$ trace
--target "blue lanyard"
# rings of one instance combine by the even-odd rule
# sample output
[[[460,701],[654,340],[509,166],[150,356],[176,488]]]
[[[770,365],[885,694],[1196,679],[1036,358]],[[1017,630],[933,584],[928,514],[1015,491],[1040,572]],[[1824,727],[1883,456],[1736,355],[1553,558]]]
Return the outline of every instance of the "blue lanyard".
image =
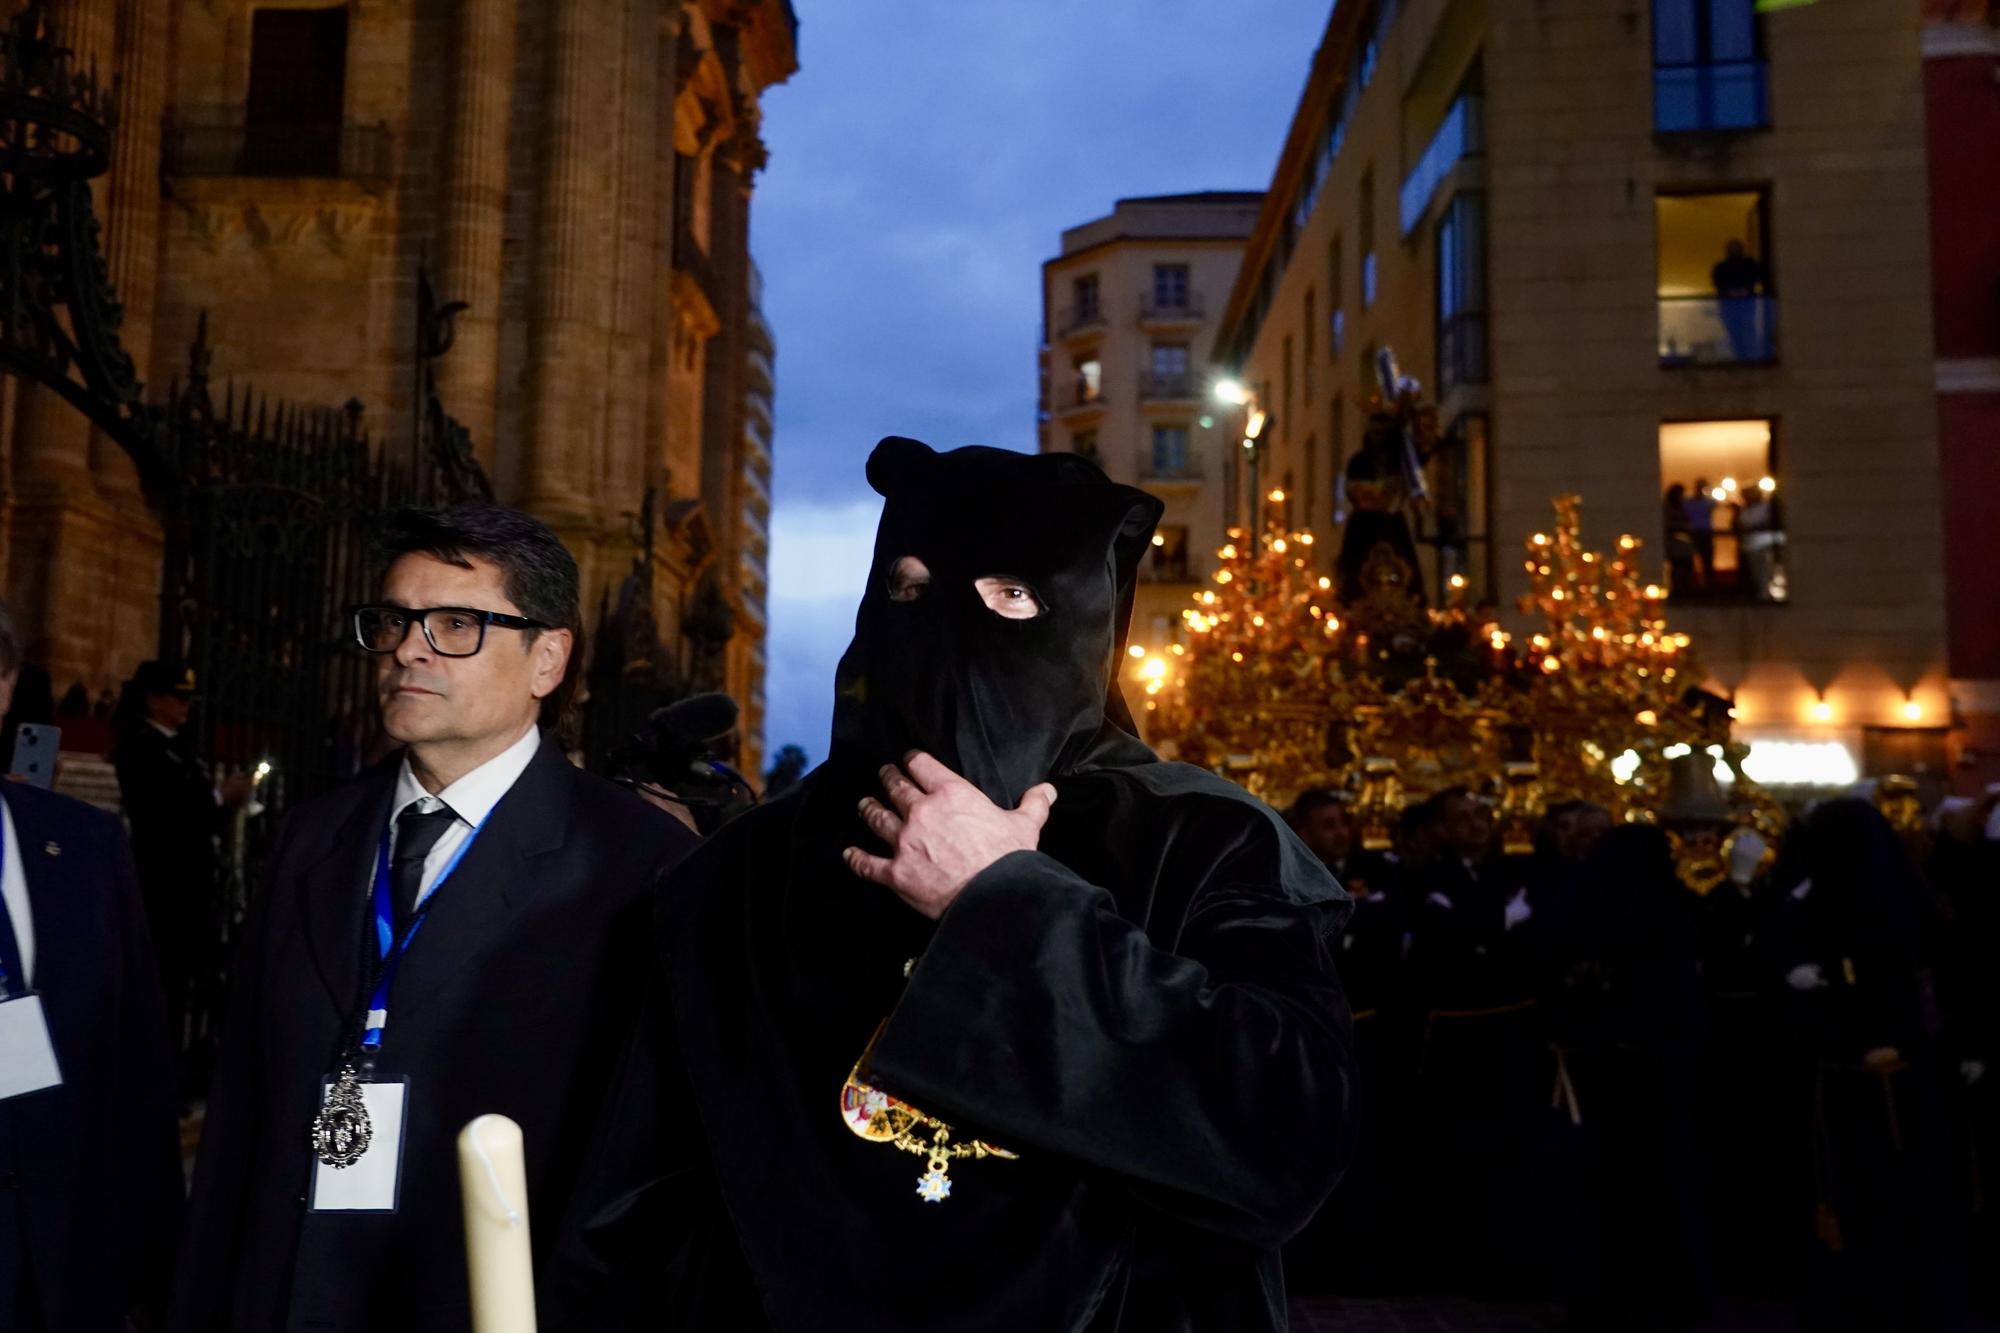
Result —
[[[483,827],[484,821],[473,827],[433,883],[430,893],[424,896],[400,941],[394,935],[394,909],[391,886],[390,834],[386,827],[380,840],[372,894],[378,964],[377,979],[368,1003],[361,1042],[362,1049],[371,1053],[379,1049],[388,1020],[389,998],[397,970],[445,883],[464,858]]]

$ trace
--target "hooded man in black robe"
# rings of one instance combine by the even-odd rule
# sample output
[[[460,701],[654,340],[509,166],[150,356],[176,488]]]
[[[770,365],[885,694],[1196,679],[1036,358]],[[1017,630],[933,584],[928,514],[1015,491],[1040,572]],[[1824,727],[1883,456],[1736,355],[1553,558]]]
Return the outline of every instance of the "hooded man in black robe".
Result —
[[[1311,1218],[1339,1174],[1350,1143],[1353,1098],[1349,1011],[1331,963],[1348,898],[1272,811],[1206,771],[1159,761],[1137,738],[1116,684],[1136,576],[1161,504],[1075,457],[968,448],[940,455],[913,440],[885,439],[869,460],[868,480],[886,499],[855,638],[839,668],[832,756],[798,789],[724,827],[662,891],[660,987],[599,1142],[595,1200],[574,1221],[555,1301],[573,1328],[1088,1331],[1279,1330],[1287,1325],[1279,1245]]]

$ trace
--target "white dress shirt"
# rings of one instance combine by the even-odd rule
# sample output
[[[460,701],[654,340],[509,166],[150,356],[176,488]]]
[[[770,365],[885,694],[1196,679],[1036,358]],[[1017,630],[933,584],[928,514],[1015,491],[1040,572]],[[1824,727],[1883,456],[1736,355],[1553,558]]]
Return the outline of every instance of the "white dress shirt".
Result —
[[[434,889],[440,875],[464,843],[521,776],[541,745],[539,726],[532,726],[509,748],[457,780],[433,797],[414,776],[407,754],[402,760],[390,814],[391,854],[393,858],[396,819],[411,805],[426,813],[447,805],[457,817],[451,827],[441,836],[426,857],[417,900],[420,905]]]
[[[0,834],[4,835],[4,859],[0,861],[0,898],[4,903],[18,944],[25,981],[31,985],[34,977],[35,938],[33,921],[16,827],[4,800],[0,800]]]

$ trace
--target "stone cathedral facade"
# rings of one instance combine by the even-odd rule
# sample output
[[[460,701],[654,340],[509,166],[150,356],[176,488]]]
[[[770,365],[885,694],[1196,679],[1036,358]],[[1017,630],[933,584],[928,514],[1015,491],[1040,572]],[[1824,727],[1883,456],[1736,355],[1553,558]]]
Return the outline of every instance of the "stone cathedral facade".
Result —
[[[498,497],[544,518],[578,554],[591,628],[643,564],[667,675],[691,688],[726,688],[744,706],[742,763],[760,763],[773,340],[755,305],[748,239],[754,180],[765,163],[759,99],[797,69],[797,20],[786,0],[52,0],[51,29],[117,91],[114,153],[96,199],[109,275],[124,309],[121,337],[154,394],[180,373],[204,315],[215,378],[308,409],[357,402],[369,435],[392,450],[413,437],[418,271],[427,265],[442,300],[465,302],[450,350],[435,363],[443,405],[465,425]],[[59,696],[79,685],[94,699],[155,651],[160,536],[129,458],[54,392],[0,378],[0,550],[6,595]]]

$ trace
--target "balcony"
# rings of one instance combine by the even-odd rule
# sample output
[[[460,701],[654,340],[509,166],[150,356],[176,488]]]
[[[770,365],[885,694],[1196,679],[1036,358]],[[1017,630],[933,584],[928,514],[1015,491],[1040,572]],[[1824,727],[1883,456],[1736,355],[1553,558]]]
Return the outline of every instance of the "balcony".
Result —
[[[1102,412],[1105,407],[1105,398],[1100,388],[1094,388],[1086,381],[1079,379],[1073,383],[1059,387],[1056,392],[1054,409],[1057,416],[1063,418],[1079,417]]]
[[[1455,100],[1437,131],[1403,184],[1399,194],[1400,233],[1407,235],[1421,222],[1438,187],[1461,161],[1481,153],[1483,144],[1483,105],[1480,96],[1467,94]]]
[[[1199,486],[1205,477],[1199,459],[1178,460],[1163,458],[1146,459],[1141,480],[1154,485],[1173,486]]]
[[[241,106],[181,108],[175,112],[163,130],[162,171],[168,177],[342,178],[371,181],[385,181],[392,173],[392,144],[387,125],[346,123],[321,125],[248,124]]]
[[[1066,308],[1059,311],[1057,326],[1057,337],[1067,340],[1085,337],[1104,331],[1107,323],[1101,302],[1093,302]]]
[[[1766,67],[1762,60],[1656,65],[1654,72],[1654,110],[1655,132],[1673,134],[1757,130],[1769,125]]]
[[[1145,403],[1181,403],[1198,402],[1202,395],[1195,376],[1187,372],[1171,373],[1143,372],[1140,381],[1140,400]]]
[[[1728,297],[1712,296],[1659,297],[1659,356],[1662,367],[1770,364],[1778,359],[1775,338],[1775,297]]]
[[[1146,295],[1141,304],[1139,318],[1143,328],[1164,330],[1175,327],[1198,326],[1204,317],[1204,302],[1200,293],[1191,292],[1163,299],[1158,293]]]
[[[769,355],[753,342],[746,350],[745,362],[748,386],[752,394],[770,395],[775,387],[773,366]]]

